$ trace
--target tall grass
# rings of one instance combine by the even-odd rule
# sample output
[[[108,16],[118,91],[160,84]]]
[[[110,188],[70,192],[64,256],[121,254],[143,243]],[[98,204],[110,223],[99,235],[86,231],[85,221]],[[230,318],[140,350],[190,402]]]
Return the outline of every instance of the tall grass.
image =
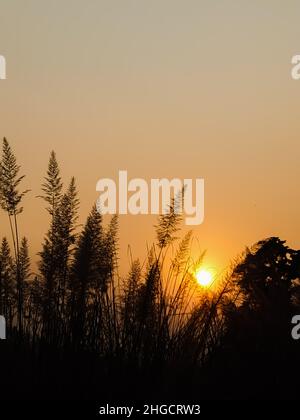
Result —
[[[74,177],[64,194],[55,152],[51,152],[48,169],[42,189],[50,217],[50,226],[40,254],[40,273],[33,278],[30,274],[27,239],[23,239],[21,251],[17,230],[12,231],[12,240],[15,252],[14,259],[10,254],[8,242],[5,237],[2,242],[0,279],[1,311],[7,316],[9,329],[8,334],[17,334],[31,346],[53,345],[62,350],[69,349],[93,352],[99,356],[111,358],[116,357],[124,361],[135,361],[139,365],[155,363],[172,363],[178,359],[200,364],[211,352],[222,333],[222,319],[220,309],[227,293],[225,289],[212,296],[201,292],[193,276],[195,267],[190,254],[191,231],[178,243],[176,235],[180,231],[181,216],[176,209],[182,196],[173,199],[168,213],[160,216],[156,227],[157,241],[148,252],[146,267],[142,268],[139,261],[133,261],[128,277],[122,280],[118,275],[117,250],[118,218],[114,217],[107,228],[103,227],[102,217],[94,206],[80,234],[76,233],[76,226],[78,202]],[[12,169],[16,178],[19,167],[8,143],[4,140],[1,195],[4,210],[8,212],[9,220],[21,212],[18,208],[24,193],[18,194],[17,187],[24,177],[19,177],[14,184],[13,177],[3,180],[4,172]],[[200,265],[205,255],[201,255],[195,264]]]
[[[18,342],[34,359],[34,367],[44,360],[51,376],[50,369],[62,369],[60,362],[67,364],[79,355],[87,355],[89,361],[97,361],[97,370],[88,366],[88,379],[98,384],[102,376],[106,378],[106,385],[119,380],[124,374],[126,378],[123,389],[131,375],[167,375],[172,379],[173,371],[194,373],[218,358],[219,350],[226,349],[228,332],[239,315],[243,316],[247,312],[248,321],[259,306],[268,302],[268,296],[261,287],[259,282],[267,269],[266,282],[270,282],[269,267],[275,267],[272,275],[279,285],[281,280],[298,279],[294,287],[281,287],[289,298],[289,292],[299,289],[299,253],[284,247],[282,241],[259,242],[258,250],[250,251],[234,263],[228,273],[217,279],[217,284],[212,290],[200,288],[193,273],[203,264],[205,252],[194,258],[191,254],[192,233],[188,232],[181,240],[176,236],[180,234],[181,215],[177,212],[178,200],[183,200],[182,196],[173,198],[168,212],[159,216],[156,227],[156,241],[146,253],[146,263],[142,265],[138,260],[132,261],[128,276],[120,277],[118,270],[118,216],[113,216],[108,226],[104,226],[101,214],[94,205],[84,226],[79,229],[77,222],[79,202],[74,177],[64,192],[55,153],[51,153],[48,170],[42,188],[50,218],[50,223],[39,256],[39,273],[33,276],[30,272],[30,264],[27,238],[19,238],[17,218],[22,211],[21,202],[26,191],[20,194],[18,189],[23,177],[18,176],[19,168],[8,142],[4,140],[0,177],[0,203],[8,218],[11,229],[12,255],[8,239],[3,237],[0,250],[0,313],[5,316],[8,329],[7,334],[9,342]],[[277,247],[278,260],[273,265],[270,244]],[[285,275],[278,274],[278,262],[287,264],[281,268]],[[46,380],[41,369],[37,368],[39,379]],[[73,379],[73,364],[68,371],[68,378]],[[85,370],[87,365],[78,363],[77,369]],[[258,272],[256,266],[258,256],[261,260]],[[299,294],[293,300],[299,303]]]

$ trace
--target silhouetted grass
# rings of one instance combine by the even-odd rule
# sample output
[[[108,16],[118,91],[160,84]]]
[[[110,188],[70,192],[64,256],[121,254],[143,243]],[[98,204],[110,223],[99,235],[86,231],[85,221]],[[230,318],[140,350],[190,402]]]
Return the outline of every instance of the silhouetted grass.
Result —
[[[290,367],[291,360],[279,361],[282,352],[299,359],[297,342],[290,342],[289,323],[293,312],[299,308],[299,251],[290,250],[277,237],[262,241],[252,249],[248,249],[211,291],[201,290],[192,273],[203,263],[204,253],[194,262],[190,253],[191,231],[179,241],[176,236],[180,229],[181,216],[176,211],[178,196],[173,199],[168,213],[160,216],[156,227],[157,241],[147,253],[147,262],[143,267],[138,260],[132,261],[130,272],[124,279],[118,275],[118,217],[113,217],[108,226],[104,228],[102,217],[94,205],[81,231],[77,225],[78,200],[74,177],[64,193],[55,153],[51,153],[48,170],[42,188],[51,222],[39,256],[39,275],[31,276],[27,238],[18,238],[18,217],[22,211],[21,202],[24,194],[17,191],[23,178],[8,142],[4,140],[0,176],[0,192],[1,206],[8,216],[13,247],[13,257],[7,239],[3,238],[0,253],[0,313],[6,317],[8,340],[1,343],[0,354],[7,365],[3,371],[6,384],[6,397],[10,398],[10,385],[14,384],[14,394],[30,398],[30,391],[38,398],[88,398],[94,396],[109,399],[135,396],[139,398],[160,397],[178,399],[183,396],[194,397],[200,392],[202,398],[242,396],[240,384],[248,391],[252,381],[248,365],[258,374],[263,376],[262,384],[267,384],[272,394],[284,367]],[[264,361],[267,366],[266,374],[261,370]],[[261,388],[259,383],[256,393],[259,397]],[[280,352],[274,351],[274,344],[280,348]],[[269,361],[263,354],[269,351]],[[243,368],[248,378],[243,378]]]

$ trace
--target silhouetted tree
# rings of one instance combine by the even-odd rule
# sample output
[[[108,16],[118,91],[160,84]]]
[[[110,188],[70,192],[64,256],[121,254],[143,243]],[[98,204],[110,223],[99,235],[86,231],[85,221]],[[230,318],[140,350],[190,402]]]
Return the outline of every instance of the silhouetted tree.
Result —
[[[299,278],[300,270],[300,252],[292,249],[285,245],[285,242],[276,237],[272,237],[261,241],[246,250],[244,257],[239,261],[232,273],[233,286],[240,290],[238,299],[234,300],[225,308],[226,318],[226,334],[221,342],[220,351],[215,360],[218,367],[218,357],[221,364],[228,366],[237,383],[242,380],[241,375],[245,378],[243,382],[245,386],[244,392],[253,394],[256,387],[256,394],[268,392],[280,394],[281,390],[276,388],[278,384],[285,381],[285,371],[291,369],[290,362],[295,356],[297,345],[291,338],[290,329],[293,309],[292,308],[294,281]],[[233,392],[242,392],[238,388]]]
[[[233,277],[237,282],[244,293],[245,297],[243,304],[253,309],[262,308],[268,308],[272,305],[282,309],[289,306],[291,302],[293,287],[293,281],[299,277],[300,271],[300,252],[292,249],[285,245],[285,242],[276,237],[272,237],[259,242],[250,249],[247,249],[244,260],[238,264],[233,273]]]

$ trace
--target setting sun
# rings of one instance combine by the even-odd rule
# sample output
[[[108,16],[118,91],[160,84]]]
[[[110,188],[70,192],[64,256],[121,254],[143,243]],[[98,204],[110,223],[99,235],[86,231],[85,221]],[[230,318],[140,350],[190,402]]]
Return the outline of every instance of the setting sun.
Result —
[[[213,276],[212,272],[206,269],[199,269],[195,274],[196,279],[200,286],[205,287],[209,287],[213,281]]]

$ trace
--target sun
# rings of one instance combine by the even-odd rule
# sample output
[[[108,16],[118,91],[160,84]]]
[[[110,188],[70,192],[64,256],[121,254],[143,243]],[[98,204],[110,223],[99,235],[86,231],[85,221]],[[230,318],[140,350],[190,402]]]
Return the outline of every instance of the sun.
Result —
[[[199,285],[203,287],[208,287],[212,284],[213,280],[213,273],[210,271],[206,269],[200,269],[196,271],[195,276],[196,279]]]

